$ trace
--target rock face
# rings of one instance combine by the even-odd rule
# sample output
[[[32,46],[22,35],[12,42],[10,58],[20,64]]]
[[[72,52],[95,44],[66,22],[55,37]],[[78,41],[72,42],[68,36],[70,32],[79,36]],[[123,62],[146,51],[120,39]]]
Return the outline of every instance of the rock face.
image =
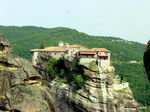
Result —
[[[7,54],[11,53],[11,50],[9,41],[5,39],[3,35],[1,33],[0,35],[0,51],[1,51],[6,54],[9,53]]]
[[[54,101],[52,96],[50,93],[47,82],[43,78],[43,77],[36,72],[30,63],[26,60],[22,59],[18,57],[15,57],[10,54],[11,52],[11,50],[9,42],[1,35],[0,36],[0,112],[55,112]]]
[[[50,84],[50,90],[54,97],[55,101],[56,111],[59,112],[138,112],[138,105],[136,101],[134,99],[132,92],[129,87],[129,83],[120,83],[120,80],[115,77],[114,69],[112,66],[100,67],[102,66],[96,64],[96,59],[94,62],[93,60],[83,61],[80,60],[80,65],[85,67],[84,68],[84,74],[86,78],[86,80],[85,84],[83,88],[79,90],[75,90],[71,84],[60,84],[58,80],[53,80]],[[46,68],[48,60],[48,56],[41,55],[41,59],[42,59],[41,63],[36,67],[40,74],[42,74],[46,79],[48,74],[44,75],[46,70],[43,68]],[[68,60],[65,61],[66,67],[71,67],[68,69],[75,69],[75,67],[72,67],[73,63],[69,63]]]
[[[57,83],[56,79],[49,83],[38,73],[34,69],[30,63],[26,60],[11,55],[11,50],[9,42],[0,34],[0,112],[138,112],[138,106],[133,97],[132,92],[128,86],[128,83],[120,84],[118,80],[114,76],[114,68],[110,66],[111,67],[103,68],[99,67],[95,62],[84,64],[80,63],[81,65],[86,66],[84,70],[84,75],[85,73],[87,79],[83,88],[79,90],[74,90],[71,85]],[[91,67],[91,63],[95,63]]]
[[[147,46],[144,53],[143,59],[145,70],[146,71],[149,82],[150,82],[150,39],[147,44]]]
[[[121,83],[120,85],[120,81],[114,76],[114,68],[111,66],[104,68],[97,66],[95,62],[93,62],[84,64],[82,65],[85,66],[84,73],[86,75],[87,79],[85,84],[83,88],[79,90],[76,91],[69,86],[70,85],[63,84],[59,85],[57,81],[52,81],[51,86],[51,92],[55,95],[55,99],[57,99],[57,111],[60,112],[139,112],[138,109],[138,105],[134,99],[132,92],[129,87],[128,83]],[[92,63],[93,63],[91,67],[91,64]]]

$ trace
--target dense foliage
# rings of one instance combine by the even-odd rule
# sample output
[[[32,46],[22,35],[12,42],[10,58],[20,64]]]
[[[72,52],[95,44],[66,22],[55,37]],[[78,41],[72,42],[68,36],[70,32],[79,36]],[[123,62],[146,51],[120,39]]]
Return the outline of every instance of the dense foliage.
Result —
[[[58,80],[64,83],[69,83],[70,85],[70,83],[74,84],[75,89],[79,89],[83,87],[84,85],[85,80],[84,75],[85,74],[81,74],[81,70],[72,71],[70,67],[66,67],[63,59],[57,60],[53,58],[49,58],[47,70],[48,70],[48,72],[50,79],[60,79]],[[81,65],[77,65],[75,66],[79,66]],[[82,68],[80,67],[79,67],[80,69]]]
[[[114,63],[114,67],[116,68],[116,74],[120,76],[123,75],[123,80],[125,81],[132,82],[130,83],[129,83],[131,88],[133,91],[135,98],[139,100],[142,103],[146,105],[147,104],[149,104],[150,106],[150,97],[147,96],[150,96],[150,88],[147,78],[145,74],[145,70],[143,68],[143,64],[139,63],[140,64],[134,63],[120,62],[122,63]]]
[[[77,31],[73,29],[65,28],[62,27],[54,28],[49,29],[49,28],[36,27],[32,26],[17,27],[13,26],[0,26],[0,33],[2,33],[7,36],[10,41],[12,44],[13,49],[15,53],[16,54],[22,57],[26,58],[30,60],[31,59],[31,55],[30,50],[36,48],[40,48],[41,45],[44,44],[44,46],[55,45],[61,40],[67,42],[80,44],[87,47],[104,47],[110,50],[111,52],[112,60],[112,64],[115,65],[116,72],[118,75],[122,75],[124,76],[124,80],[128,81],[136,99],[143,104],[149,103],[150,101],[150,93],[150,85],[147,80],[147,77],[145,77],[145,73],[142,61],[143,55],[144,50],[146,46],[142,44],[135,42],[128,41],[118,38],[111,37],[95,36],[91,36]],[[128,63],[131,61],[136,61],[139,63],[132,64]]]
[[[37,27],[29,26],[20,27],[8,26],[0,26],[0,33],[2,33],[8,37],[8,38],[11,42],[14,49],[15,54],[19,55],[28,59],[32,58],[31,57],[30,50],[36,48],[38,48],[42,45],[40,44],[44,44],[44,46],[55,45],[56,45],[60,40],[65,42],[74,43],[80,44],[87,47],[104,47],[108,49],[112,52],[112,59],[118,61],[126,61],[135,60],[140,61],[142,60],[143,52],[145,45],[136,42],[132,42],[128,41],[118,38],[109,37],[97,36],[91,36],[77,31],[73,29],[65,28],[61,27],[48,29],[48,28]]]

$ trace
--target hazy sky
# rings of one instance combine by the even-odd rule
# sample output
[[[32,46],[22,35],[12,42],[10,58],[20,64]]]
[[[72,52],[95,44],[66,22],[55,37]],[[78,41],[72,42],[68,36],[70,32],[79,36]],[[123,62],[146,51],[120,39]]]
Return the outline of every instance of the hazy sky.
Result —
[[[20,26],[27,25],[31,25],[47,27],[51,28],[52,27],[57,27],[61,26],[73,28],[78,30],[92,35],[109,36],[115,36],[130,40],[146,43],[150,38],[150,0],[0,0],[0,25],[15,25]]]

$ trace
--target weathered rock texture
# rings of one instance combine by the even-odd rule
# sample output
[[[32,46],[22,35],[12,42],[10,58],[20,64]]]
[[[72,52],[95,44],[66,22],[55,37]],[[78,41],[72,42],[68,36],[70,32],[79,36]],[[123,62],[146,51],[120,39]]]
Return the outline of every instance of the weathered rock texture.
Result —
[[[11,52],[11,50],[9,42],[1,35],[0,36],[0,83],[0,112],[55,112],[54,101],[47,85],[46,79],[45,81],[42,77],[42,76],[37,73],[32,66],[27,60],[22,59],[18,57],[14,57],[10,54]]]
[[[120,83],[119,79],[115,78],[114,68],[111,66],[104,67],[100,67],[100,65],[96,64],[96,60],[91,60],[91,61],[87,59],[87,61],[81,61],[80,59],[80,65],[84,66],[84,74],[86,78],[87,79],[83,88],[79,90],[74,90],[73,85],[61,84],[57,80],[53,80],[50,84],[50,90],[54,97],[55,101],[56,111],[59,112],[138,112],[138,105],[134,99],[132,92],[129,87],[128,83]],[[36,67],[40,74],[42,74],[45,78],[49,79],[48,78],[44,76],[47,76],[45,68],[46,68],[48,60],[48,56],[41,55],[41,63]],[[72,70],[76,69],[74,65],[74,63],[72,63],[67,60],[65,60],[66,67],[67,67]]]
[[[11,52],[11,50],[9,41],[5,39],[3,35],[1,33],[0,36],[0,51],[1,51],[6,54],[12,53]]]
[[[94,62],[90,62],[92,63],[81,64],[84,66],[86,66],[84,70],[84,74],[86,75],[87,79],[85,85],[82,89],[75,91],[75,90],[71,88],[71,86],[64,84],[58,84],[56,80],[51,83],[51,91],[55,96],[57,103],[56,103],[58,108],[57,109],[58,112],[139,112],[138,109],[138,105],[134,99],[131,91],[128,85],[128,83],[124,83],[120,84],[120,81],[115,78],[114,73],[114,68],[111,66],[104,68],[98,67],[96,63]]]
[[[35,71],[31,64],[27,61],[18,57],[14,57],[10,54],[11,52],[10,46],[9,42],[5,40],[3,36],[0,35],[0,112],[138,112],[137,108],[138,106],[134,99],[130,90],[127,83],[123,84],[119,84],[118,80],[115,79],[114,74],[114,68],[112,67],[103,68],[99,67],[93,62],[84,64],[80,63],[81,65],[86,66],[83,73],[87,76],[87,80],[83,88],[79,90],[75,91],[71,85],[63,84],[59,84],[56,80],[49,83],[40,75]]]

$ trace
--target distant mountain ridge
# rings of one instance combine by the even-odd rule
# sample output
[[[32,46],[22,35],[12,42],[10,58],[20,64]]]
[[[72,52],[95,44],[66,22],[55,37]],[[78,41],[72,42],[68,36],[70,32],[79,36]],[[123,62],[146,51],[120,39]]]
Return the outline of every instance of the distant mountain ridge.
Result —
[[[145,45],[137,42],[128,41],[120,38],[111,37],[97,36],[91,36],[87,34],[76,31],[78,30],[63,27],[51,28],[47,28],[31,26],[25,26],[21,27],[13,26],[0,26],[0,33],[2,33],[7,36],[10,41],[13,45],[13,46],[15,53],[21,56],[29,59],[29,51],[34,48],[39,48],[39,47],[42,43],[46,46],[57,44],[59,40],[71,43],[76,43],[89,47],[105,47],[111,51],[112,51],[112,59],[115,60],[115,59],[123,61],[135,60],[138,61],[142,60],[142,54],[145,47]],[[130,56],[133,55],[134,55],[134,57]],[[128,54],[128,56],[125,55]]]
[[[136,99],[143,104],[150,104],[150,87],[148,83],[147,79],[145,76],[145,72],[143,66],[143,62],[142,62],[144,50],[146,46],[146,45],[137,42],[129,41],[119,38],[113,37],[97,36],[93,36],[77,31],[78,30],[63,27],[51,28],[47,28],[31,26],[25,26],[21,27],[13,26],[0,26],[0,33],[4,34],[10,41],[14,52],[18,55],[25,58],[30,59],[31,59],[31,55],[30,50],[35,48],[39,48],[41,44],[44,44],[44,46],[56,45],[59,41],[69,42],[71,44],[79,44],[89,48],[98,47],[106,48],[110,50],[111,52],[111,57],[112,63],[115,67],[116,71],[117,74],[121,76],[123,75],[125,81],[129,81],[130,82],[130,86],[133,92]],[[148,89],[145,89],[146,85],[148,85]],[[129,63],[131,62],[138,62],[136,63]]]

